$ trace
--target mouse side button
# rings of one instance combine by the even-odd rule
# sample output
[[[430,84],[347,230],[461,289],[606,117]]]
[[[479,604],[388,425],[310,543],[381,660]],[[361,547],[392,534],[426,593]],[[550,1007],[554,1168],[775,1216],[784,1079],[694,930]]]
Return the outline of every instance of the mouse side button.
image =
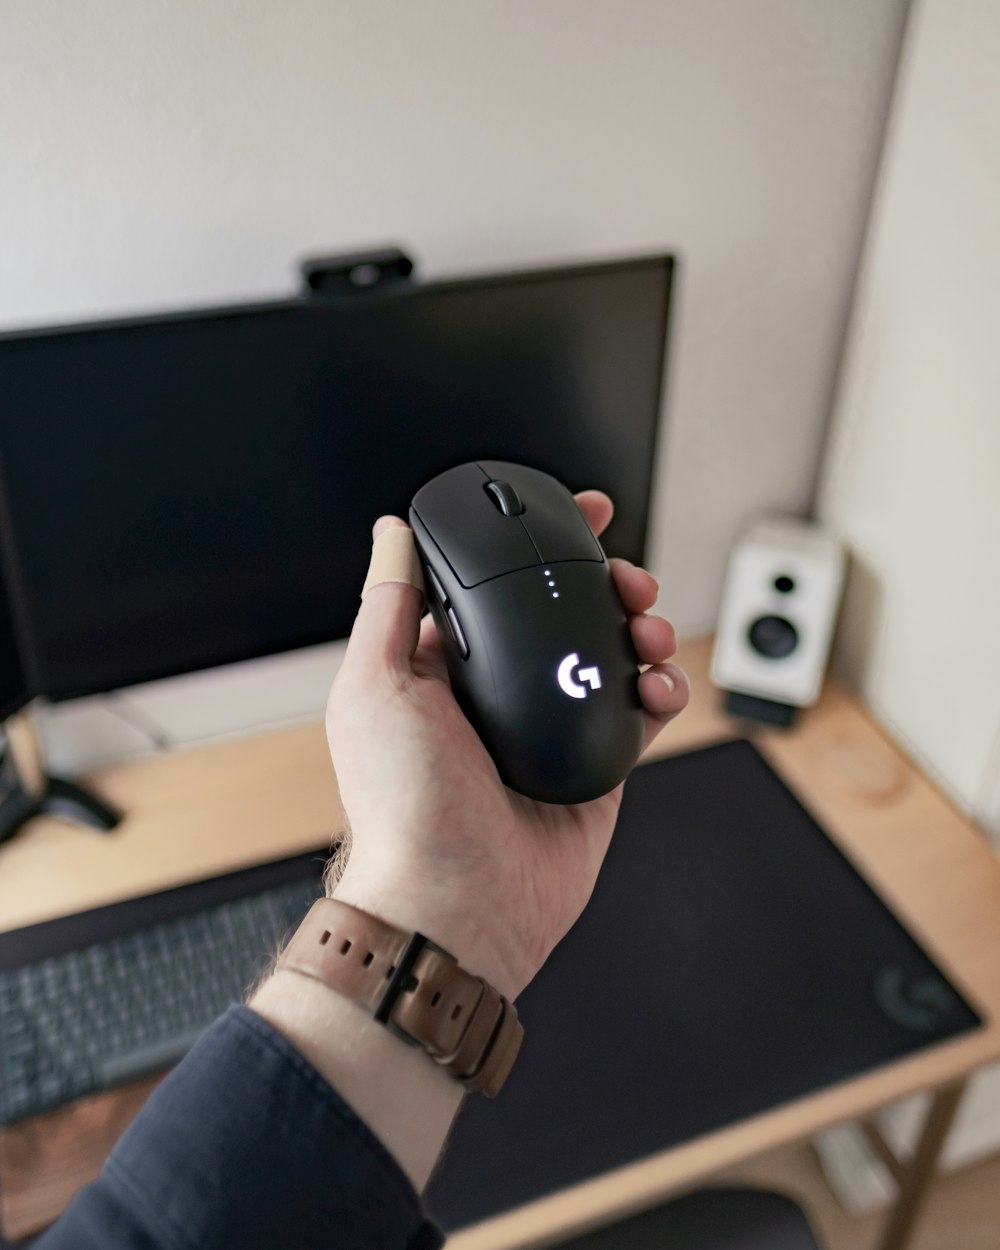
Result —
[[[434,569],[428,564],[424,562],[423,567],[426,580],[430,588],[445,609],[451,604],[447,593]]]
[[[470,653],[469,646],[460,622],[453,607],[448,606],[445,611],[446,620],[451,632],[452,637],[458,648],[460,657],[464,660],[468,658]]]

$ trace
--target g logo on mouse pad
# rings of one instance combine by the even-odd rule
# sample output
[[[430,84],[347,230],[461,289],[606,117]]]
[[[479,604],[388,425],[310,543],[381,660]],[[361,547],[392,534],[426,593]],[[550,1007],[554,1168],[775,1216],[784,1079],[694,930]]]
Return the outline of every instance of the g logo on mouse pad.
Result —
[[[954,995],[943,979],[932,975],[914,976],[896,965],[887,965],[880,970],[875,980],[875,996],[880,1007],[890,1018],[908,1028],[924,1032],[933,1030],[941,1024],[958,1003]]]

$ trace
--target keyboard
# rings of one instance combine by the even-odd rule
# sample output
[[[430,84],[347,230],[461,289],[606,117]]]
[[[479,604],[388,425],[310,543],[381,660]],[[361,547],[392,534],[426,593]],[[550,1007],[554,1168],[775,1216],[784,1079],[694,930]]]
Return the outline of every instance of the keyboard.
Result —
[[[295,928],[320,892],[324,853],[311,853],[0,935],[0,1125],[9,1124],[80,1098],[167,1068],[181,1058],[202,1033],[231,1003],[240,1001],[275,956],[283,938]]]

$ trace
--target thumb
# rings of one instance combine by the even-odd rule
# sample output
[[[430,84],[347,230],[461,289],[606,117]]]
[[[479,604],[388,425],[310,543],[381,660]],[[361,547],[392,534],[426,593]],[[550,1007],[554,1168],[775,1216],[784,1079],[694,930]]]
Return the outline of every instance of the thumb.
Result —
[[[373,530],[373,548],[369,570],[362,592],[362,603],[350,637],[345,663],[359,663],[369,671],[384,667],[400,671],[408,669],[418,641],[424,584],[412,531],[397,516],[380,517]]]

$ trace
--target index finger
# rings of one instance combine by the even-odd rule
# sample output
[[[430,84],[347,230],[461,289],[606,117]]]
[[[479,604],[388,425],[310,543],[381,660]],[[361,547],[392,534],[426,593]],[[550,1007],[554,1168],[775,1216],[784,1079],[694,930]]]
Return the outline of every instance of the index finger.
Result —
[[[583,514],[595,536],[599,536],[607,527],[610,523],[614,514],[614,505],[609,496],[600,490],[585,490],[574,495],[575,501]]]

